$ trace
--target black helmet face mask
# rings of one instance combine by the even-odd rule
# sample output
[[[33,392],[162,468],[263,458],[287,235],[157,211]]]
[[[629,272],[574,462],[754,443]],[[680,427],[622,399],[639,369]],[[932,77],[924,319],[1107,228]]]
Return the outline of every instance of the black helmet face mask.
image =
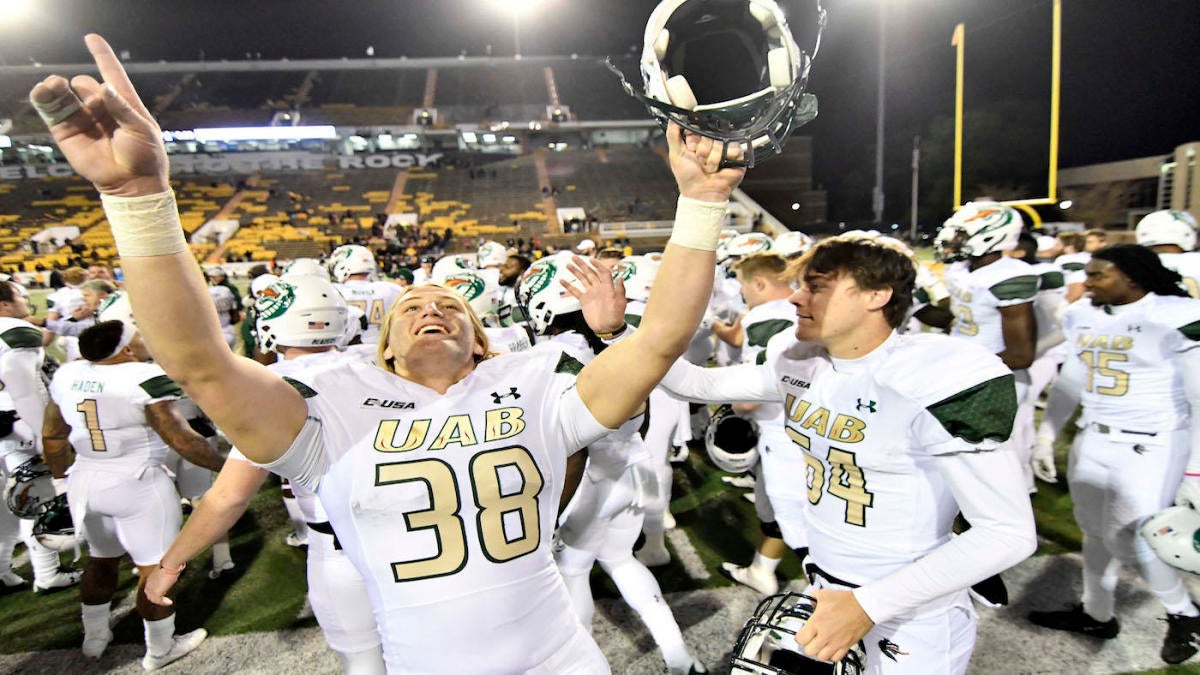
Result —
[[[636,91],[610,61],[609,68],[617,74],[626,92],[646,105],[650,114],[664,126],[673,121],[688,132],[726,143],[724,166],[752,166],[780,153],[791,132],[818,116],[816,96],[804,92],[811,62],[819,48],[826,15],[818,4],[816,37],[812,54],[799,50],[781,10],[773,0],[664,0],[653,12],[647,24],[641,67],[645,92]],[[731,145],[740,145],[744,159],[737,161],[728,159]]]

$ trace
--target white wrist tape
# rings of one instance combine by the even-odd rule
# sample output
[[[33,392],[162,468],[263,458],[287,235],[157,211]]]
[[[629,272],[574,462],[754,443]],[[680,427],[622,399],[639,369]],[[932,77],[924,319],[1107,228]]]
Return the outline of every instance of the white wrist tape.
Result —
[[[161,193],[129,198],[101,194],[102,203],[112,230],[120,257],[147,257],[168,255],[188,250],[188,246],[181,227],[173,191],[169,190]]]
[[[699,250],[715,251],[728,206],[728,202],[708,202],[692,199],[681,195],[678,201],[675,222],[669,242],[676,245]]]

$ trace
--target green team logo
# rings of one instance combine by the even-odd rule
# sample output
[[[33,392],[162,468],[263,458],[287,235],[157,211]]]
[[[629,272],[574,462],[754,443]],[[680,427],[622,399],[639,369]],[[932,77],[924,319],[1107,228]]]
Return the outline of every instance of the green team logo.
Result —
[[[293,286],[286,282],[278,282],[269,286],[260,293],[256,299],[254,307],[260,318],[270,320],[283,316],[295,301],[295,291]]]
[[[111,294],[102,299],[97,306],[95,313],[97,317],[104,314],[106,310],[113,306],[120,298],[124,296],[123,292],[119,291]]]
[[[485,289],[485,284],[481,276],[474,274],[458,273],[450,275],[444,280],[442,285],[455,291],[461,295],[469,302],[477,299],[483,296]]]
[[[557,275],[557,265],[552,261],[547,261],[533,265],[521,281],[521,289],[525,296],[531,298],[547,288]]]
[[[637,274],[637,262],[630,260],[622,260],[617,266],[614,272],[614,278],[619,279],[623,282],[627,282]]]

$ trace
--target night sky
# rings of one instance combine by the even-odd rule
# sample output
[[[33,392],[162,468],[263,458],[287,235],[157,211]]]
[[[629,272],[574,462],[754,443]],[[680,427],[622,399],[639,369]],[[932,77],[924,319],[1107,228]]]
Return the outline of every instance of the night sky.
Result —
[[[119,49],[128,49],[135,60],[179,60],[237,58],[257,51],[264,58],[362,57],[370,44],[379,57],[481,54],[489,42],[498,56],[513,52],[513,25],[507,2],[491,0],[34,0],[33,14],[22,22],[0,25],[0,54],[8,64],[28,63],[31,56],[44,63],[78,62],[87,57],[80,38],[85,31],[101,32]],[[1064,0],[1061,167],[1170,153],[1179,144],[1200,139],[1200,3],[1193,0]],[[892,0],[888,5],[888,168],[908,166],[907,149],[914,134],[925,132],[934,118],[953,115],[955,51],[949,44],[955,23],[967,25],[966,106],[983,108],[1006,99],[1049,108],[1051,0]],[[825,0],[830,22],[808,86],[821,100],[821,118],[803,131],[814,136],[817,182],[833,186],[852,170],[873,172],[875,125],[879,0]],[[543,0],[520,21],[524,54],[619,54],[640,47],[644,21],[657,2],[643,0]],[[781,0],[797,33],[805,33],[804,18],[812,14],[813,0]]]

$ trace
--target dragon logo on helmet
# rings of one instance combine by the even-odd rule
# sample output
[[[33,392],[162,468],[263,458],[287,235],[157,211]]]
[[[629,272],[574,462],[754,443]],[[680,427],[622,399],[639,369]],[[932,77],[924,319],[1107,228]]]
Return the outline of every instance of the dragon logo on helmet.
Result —
[[[279,281],[269,286],[260,293],[255,302],[255,309],[261,319],[268,320],[277,318],[285,314],[295,301],[295,291],[291,284],[285,281]]]

